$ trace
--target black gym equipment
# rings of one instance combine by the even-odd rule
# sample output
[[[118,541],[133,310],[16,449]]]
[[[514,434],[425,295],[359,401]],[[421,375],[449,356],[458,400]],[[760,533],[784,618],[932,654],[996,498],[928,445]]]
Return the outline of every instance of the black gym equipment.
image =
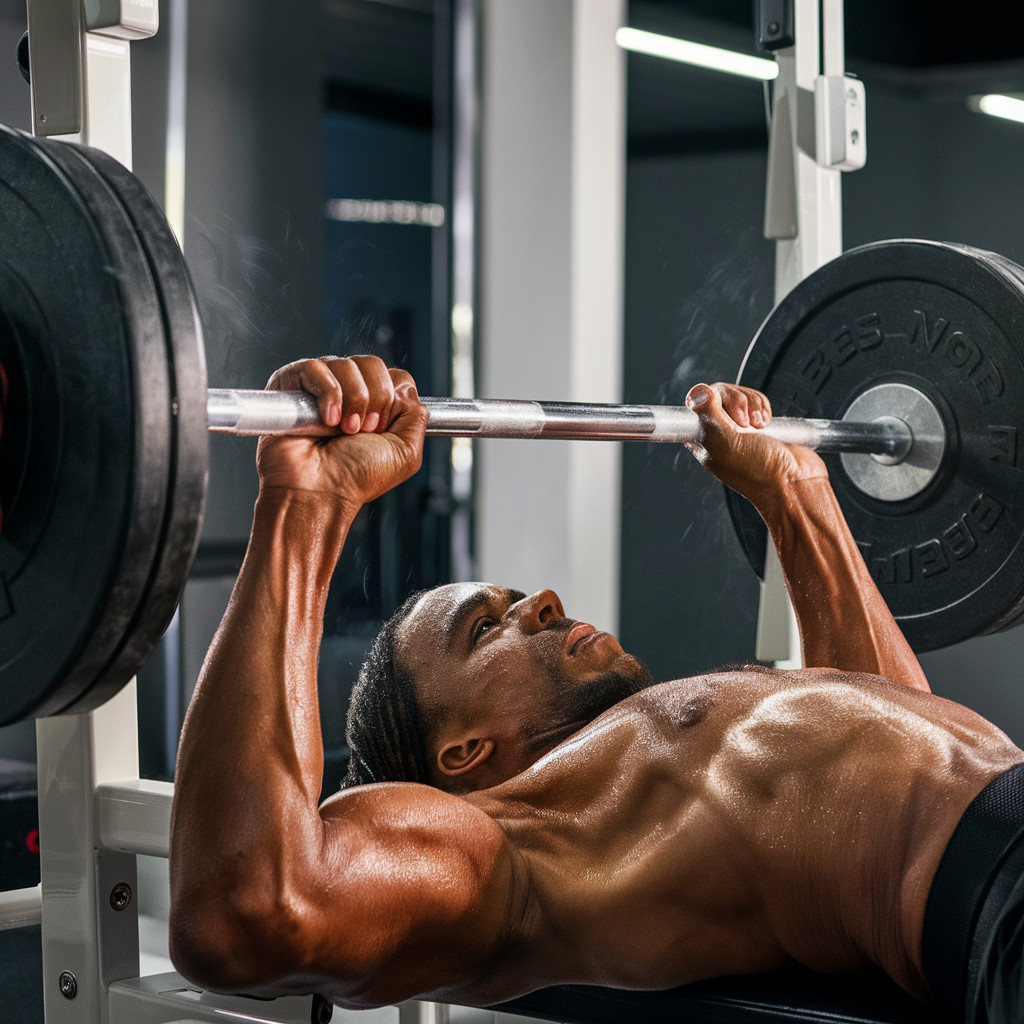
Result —
[[[89,710],[112,696],[145,662],[172,617],[194,557],[202,514],[214,393],[206,390],[201,326],[184,259],[158,206],[129,172],[99,150],[31,137],[0,126],[0,361],[8,377],[0,465],[0,725],[29,717]],[[999,256],[961,246],[894,240],[853,250],[809,277],[769,315],[746,357],[739,382],[766,390],[777,413],[804,419],[771,424],[794,441],[847,452],[830,458],[833,483],[857,541],[897,619],[918,651],[1011,625],[1024,614],[1024,556],[1017,433],[1024,404],[1024,376],[1018,340],[1024,333],[1024,270]],[[432,433],[518,437],[628,437],[686,441],[695,418],[686,410],[430,399]],[[765,538],[759,518],[741,499],[730,498],[738,533],[756,569],[763,564]],[[286,421],[304,403],[307,431],[317,427],[308,396],[278,395]]]
[[[832,484],[857,543],[887,604],[915,651],[930,650],[1010,626],[1024,614],[1024,503],[1018,438],[1024,427],[1024,270],[1003,258],[968,246],[921,241],[879,242],[851,250],[807,277],[770,314],[749,346],[738,382],[767,392],[776,413],[786,416],[841,416],[871,388],[905,386],[929,400],[944,425],[946,442],[933,477],[922,489],[901,500],[879,500],[845,457],[827,457]],[[738,534],[754,569],[763,576],[766,538],[763,523],[748,503],[730,493],[729,503]],[[902,415],[897,401],[892,414]]]
[[[180,251],[156,204],[130,174],[99,151],[39,140],[0,127],[0,236],[18,241],[0,256],[0,358],[10,382],[0,457],[0,505],[7,511],[0,541],[0,722],[97,707],[121,688],[147,658],[171,619],[194,555],[205,492],[205,413],[190,406],[205,387],[202,339]],[[127,192],[126,204],[110,185],[113,180]]]
[[[580,985],[566,985],[536,991],[497,1007],[507,1012],[569,1024],[621,1024],[625,1021],[704,1024],[916,1024],[941,1024],[938,1012],[914,999],[886,977],[824,975],[800,967],[768,973],[715,979],[664,991],[635,991]]]
[[[152,287],[123,287],[130,267],[117,250],[139,246],[135,234],[110,207],[99,212],[99,195],[80,192],[38,146],[5,131],[0,154],[0,207],[3,238],[16,240],[0,264],[0,357],[10,382],[0,476],[6,518],[0,543],[0,644],[6,720],[60,711],[94,688],[105,691],[99,676],[120,645],[145,583],[144,563],[158,545],[164,483],[170,458],[167,389],[143,387],[146,372],[166,378],[164,341],[155,335],[161,318]]]

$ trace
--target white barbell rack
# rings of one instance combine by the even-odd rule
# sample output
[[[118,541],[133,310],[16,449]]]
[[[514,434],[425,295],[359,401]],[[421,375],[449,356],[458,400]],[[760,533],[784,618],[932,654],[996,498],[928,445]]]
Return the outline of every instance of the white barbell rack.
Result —
[[[782,301],[801,280],[842,253],[841,170],[862,166],[866,153],[863,85],[844,73],[844,0],[793,0],[793,45],[776,51],[779,73],[774,85],[770,130],[764,230],[765,237],[776,242],[775,301]],[[783,667],[800,667],[800,651],[797,627],[777,553],[768,540],[757,624],[756,657]],[[833,100],[837,93],[844,102],[836,109]],[[853,99],[845,100],[848,88],[853,91]]]

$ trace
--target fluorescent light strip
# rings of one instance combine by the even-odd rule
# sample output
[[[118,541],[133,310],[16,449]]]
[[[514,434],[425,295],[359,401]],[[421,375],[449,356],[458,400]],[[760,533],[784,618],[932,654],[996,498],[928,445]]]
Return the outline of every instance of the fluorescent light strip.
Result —
[[[778,66],[775,61],[707,45],[631,28],[623,27],[616,32],[616,41],[619,46],[630,51],[666,58],[697,66],[764,81],[776,79],[778,72]]]
[[[995,94],[978,97],[977,108],[982,112],[994,116],[1024,123],[1024,100],[1005,95]]]
[[[441,204],[404,200],[378,200],[331,198],[325,203],[325,215],[330,219],[342,222],[356,222],[441,227],[445,221],[445,209]]]

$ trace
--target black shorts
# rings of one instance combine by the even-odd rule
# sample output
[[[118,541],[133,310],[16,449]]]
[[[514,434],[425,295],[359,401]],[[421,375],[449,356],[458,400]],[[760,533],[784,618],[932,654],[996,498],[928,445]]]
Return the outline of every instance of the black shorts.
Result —
[[[1024,765],[1019,765],[993,780],[967,808],[945,851],[930,892],[925,913],[922,956],[926,979],[949,1020],[975,1024],[1022,1024],[1024,1020]]]

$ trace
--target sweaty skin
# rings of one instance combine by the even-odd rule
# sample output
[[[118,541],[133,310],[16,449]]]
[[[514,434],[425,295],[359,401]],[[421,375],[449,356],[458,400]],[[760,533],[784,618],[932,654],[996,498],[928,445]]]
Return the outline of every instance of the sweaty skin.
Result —
[[[801,632],[805,670],[739,669],[656,685],[622,700],[589,722],[573,719],[609,673],[638,680],[642,670],[613,637],[568,618],[551,590],[528,596],[485,584],[456,584],[425,595],[399,633],[398,646],[422,702],[441,716],[428,753],[438,788],[400,783],[356,787],[317,805],[323,762],[316,688],[316,663],[327,586],[349,527],[360,506],[412,473],[419,463],[425,418],[409,376],[366,359],[293,364],[274,376],[271,387],[306,387],[343,435],[329,442],[263,439],[259,455],[261,486],[246,562],[189,709],[179,752],[171,833],[171,954],[180,971],[202,986],[262,994],[317,991],[350,1007],[381,1005],[416,996],[484,1006],[553,983],[576,982],[651,989],[799,963],[830,973],[880,969],[917,997],[928,998],[919,949],[927,894],[942,853],[965,807],[990,780],[1024,758],[1005,735],[970,710],[930,694],[923,673],[868,575],[816,455],[781,445],[757,432],[771,416],[765,397],[730,385],[698,386],[689,396],[705,430],[693,453],[710,471],[756,504],[779,551]]]

